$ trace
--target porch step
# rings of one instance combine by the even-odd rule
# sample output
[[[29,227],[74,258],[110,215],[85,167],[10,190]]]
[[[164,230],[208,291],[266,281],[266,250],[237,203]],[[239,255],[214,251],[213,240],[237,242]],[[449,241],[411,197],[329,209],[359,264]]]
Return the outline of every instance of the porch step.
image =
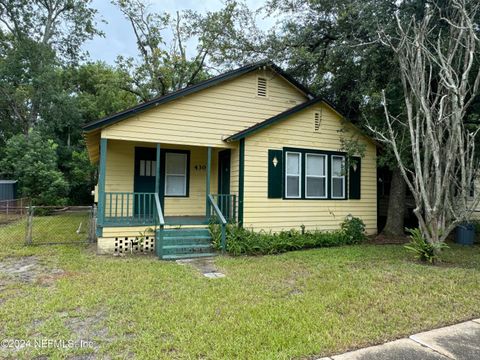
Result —
[[[208,257],[212,257],[216,256],[216,253],[196,253],[194,254],[180,254],[168,255],[164,255],[163,258],[165,260],[169,260],[186,259],[193,258]]]
[[[167,237],[171,237],[196,236],[206,236],[210,237],[210,233],[208,229],[206,228],[180,228],[176,229],[165,229],[163,230],[164,238]]]
[[[162,259],[170,260],[209,256],[214,255],[214,250],[212,246],[212,239],[209,230],[206,228],[180,228],[176,229],[170,229],[158,230],[157,237],[160,236],[160,230],[162,235]]]
[[[211,236],[206,236],[202,235],[203,236],[173,236],[165,237],[164,235],[163,242],[164,248],[165,246],[176,245],[189,245],[204,244],[211,245],[212,240]]]

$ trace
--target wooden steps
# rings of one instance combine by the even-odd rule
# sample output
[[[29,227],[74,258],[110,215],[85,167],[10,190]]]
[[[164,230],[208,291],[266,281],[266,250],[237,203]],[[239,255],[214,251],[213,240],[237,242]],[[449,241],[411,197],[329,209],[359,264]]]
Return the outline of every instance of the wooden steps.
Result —
[[[215,256],[214,250],[212,246],[212,239],[209,230],[206,228],[179,228],[175,229],[158,229],[156,232],[157,246],[156,250],[157,256],[162,259],[167,260],[185,259],[192,258]]]

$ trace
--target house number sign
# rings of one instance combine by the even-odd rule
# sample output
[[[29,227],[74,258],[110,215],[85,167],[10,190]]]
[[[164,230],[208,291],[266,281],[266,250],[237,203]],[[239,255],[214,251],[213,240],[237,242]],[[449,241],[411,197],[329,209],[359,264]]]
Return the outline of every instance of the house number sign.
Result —
[[[195,164],[194,169],[198,171],[202,171],[206,170],[206,165],[196,165]]]

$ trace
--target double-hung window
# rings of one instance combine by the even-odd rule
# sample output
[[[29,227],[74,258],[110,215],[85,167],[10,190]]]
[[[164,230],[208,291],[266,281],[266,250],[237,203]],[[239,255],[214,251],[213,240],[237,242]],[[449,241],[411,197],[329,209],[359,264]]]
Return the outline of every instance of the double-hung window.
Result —
[[[331,157],[331,199],[345,199],[345,156],[333,155]]]
[[[285,191],[286,191],[285,198],[301,198],[301,153],[295,152],[286,152],[286,165],[285,184],[286,182]]]
[[[187,154],[181,153],[166,152],[165,157],[165,196],[187,196]]]
[[[306,171],[305,176],[305,198],[327,198],[327,156],[322,154],[318,154],[306,153],[305,156]]]

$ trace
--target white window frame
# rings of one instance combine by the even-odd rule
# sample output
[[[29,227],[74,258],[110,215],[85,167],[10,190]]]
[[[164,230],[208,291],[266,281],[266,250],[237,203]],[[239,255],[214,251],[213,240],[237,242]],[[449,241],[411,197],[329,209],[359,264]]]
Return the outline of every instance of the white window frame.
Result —
[[[188,162],[188,154],[184,153],[168,152],[168,150],[165,154],[165,183],[164,190],[165,196],[174,197],[187,197],[187,186],[188,168],[187,170]],[[167,167],[169,153],[170,154],[181,155],[185,157],[185,163],[184,174],[167,173],[168,169],[167,171],[168,165]],[[183,194],[168,194],[167,189],[168,176],[184,176],[183,190]]]
[[[302,153],[300,152],[286,151],[285,154],[285,198],[288,199],[298,199],[302,198]],[[294,154],[298,155],[299,163],[299,174],[288,174],[288,155],[290,154]],[[288,176],[298,176],[299,189],[298,196],[288,196]]]
[[[305,189],[305,198],[312,199],[327,199],[328,197],[328,157],[326,154],[314,153],[305,153],[305,185],[304,183]],[[318,175],[308,175],[308,156],[310,155],[315,156],[319,156],[323,157],[324,161],[324,171],[325,175],[322,176]],[[324,178],[325,180],[324,190],[325,194],[324,196],[308,196],[307,189],[308,191],[307,183],[307,179],[310,178]]]
[[[331,155],[331,170],[332,168],[331,175],[331,199],[345,199],[346,197],[346,183],[345,174],[344,174],[340,176],[334,176],[333,173],[333,166],[334,158],[338,158],[342,159],[342,168],[344,172],[345,170],[345,156],[339,155]],[[342,185],[343,183],[342,190],[342,197],[334,196],[334,190],[333,181],[334,177],[336,179],[342,179]]]

